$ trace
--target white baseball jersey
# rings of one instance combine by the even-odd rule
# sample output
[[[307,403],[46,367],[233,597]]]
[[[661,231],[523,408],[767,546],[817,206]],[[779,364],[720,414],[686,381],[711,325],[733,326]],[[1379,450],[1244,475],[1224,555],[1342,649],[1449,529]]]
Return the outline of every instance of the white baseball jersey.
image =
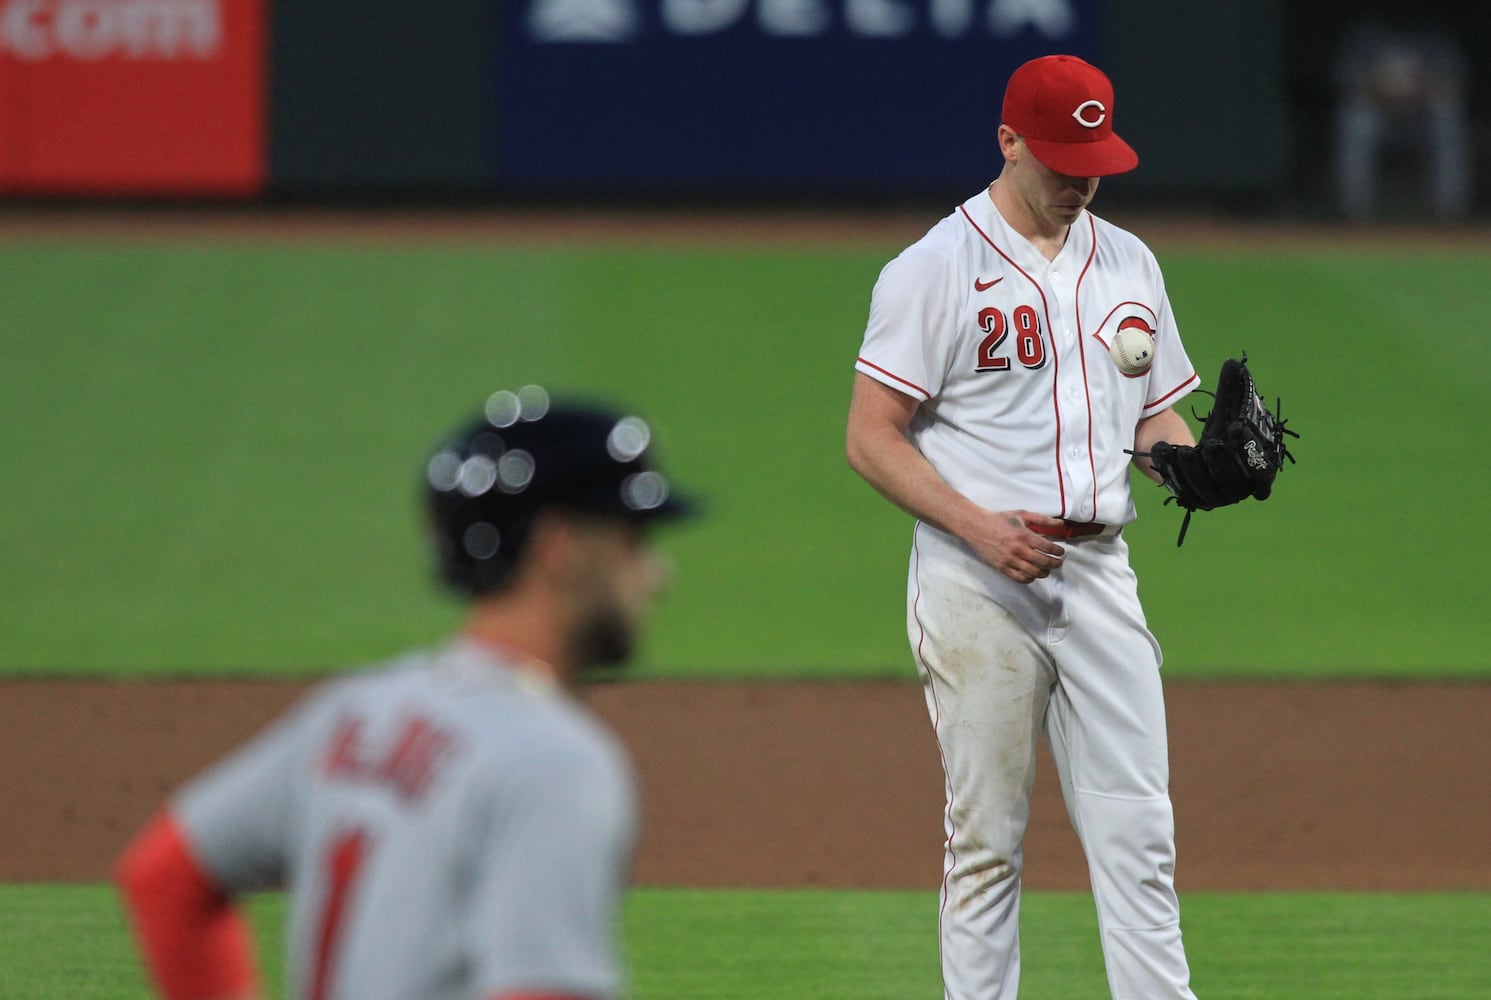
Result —
[[[181,790],[172,807],[198,860],[222,887],[241,891],[289,883],[288,974],[290,996],[313,998],[476,1000],[519,989],[597,996],[618,995],[623,984],[614,939],[619,898],[629,869],[637,819],[631,767],[613,736],[573,700],[472,642],[457,642],[321,686],[248,745]]]
[[[1086,212],[1077,219],[1054,262],[1004,223],[986,189],[972,197],[884,267],[876,284],[857,370],[922,402],[910,429],[911,440],[950,487],[989,510],[1021,509],[1075,520],[1122,524],[1135,518],[1128,477],[1135,427],[1140,420],[1174,404],[1196,387],[1199,379],[1182,346],[1157,262],[1138,238]],[[1117,329],[1139,325],[1154,334],[1154,359],[1148,371],[1134,378],[1121,374],[1107,351]]]

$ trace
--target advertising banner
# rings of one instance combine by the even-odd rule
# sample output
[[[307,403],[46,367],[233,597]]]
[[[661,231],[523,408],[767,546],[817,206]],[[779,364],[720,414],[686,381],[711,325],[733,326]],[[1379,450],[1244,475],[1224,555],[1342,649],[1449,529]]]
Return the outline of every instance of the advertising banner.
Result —
[[[266,0],[0,0],[0,195],[246,195],[257,193],[265,182]]]
[[[758,191],[830,189],[865,193],[977,185],[997,173],[996,129],[1005,79],[1025,59],[1060,51],[1100,61],[1099,0],[519,0],[499,4],[493,156],[499,182],[511,188],[606,191]]]

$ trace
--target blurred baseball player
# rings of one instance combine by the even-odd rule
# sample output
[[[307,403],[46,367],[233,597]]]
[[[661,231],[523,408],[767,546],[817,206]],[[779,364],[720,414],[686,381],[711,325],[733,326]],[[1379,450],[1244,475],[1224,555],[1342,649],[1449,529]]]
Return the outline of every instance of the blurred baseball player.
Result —
[[[1113,130],[1114,96],[1108,77],[1079,58],[1053,55],[1023,64],[1008,81],[997,139],[1004,162],[1000,175],[884,268],[873,291],[847,424],[849,463],[878,491],[916,518],[908,582],[908,628],[947,779],[940,943],[946,996],[955,1000],[1016,998],[1020,971],[1018,916],[1021,865],[1039,736],[1048,736],[1071,819],[1087,854],[1111,993],[1136,1000],[1192,997],[1173,881],[1175,857],[1159,647],[1146,625],[1121,528],[1135,516],[1128,475],[1132,452],[1148,452],[1155,441],[1192,445],[1195,436],[1172,407],[1199,382],[1180,340],[1156,260],[1138,239],[1087,212],[1101,177],[1133,169],[1138,156]],[[1118,332],[1139,327],[1153,340],[1147,368],[1122,371],[1108,351]],[[1158,481],[1147,457],[1138,468]]]
[[[650,459],[650,429],[643,420],[590,407],[552,405],[540,388],[493,394],[481,416],[436,450],[425,468],[424,490],[442,577],[470,600],[465,629],[440,645],[318,687],[261,735],[179,791],[122,855],[116,873],[146,966],[161,995],[172,999],[257,997],[260,991],[250,941],[233,898],[247,890],[288,886],[288,994],[303,999],[527,1000],[615,997],[624,985],[614,939],[619,897],[629,872],[637,809],[631,766],[611,734],[572,697],[572,687],[585,671],[623,661],[663,578],[645,528],[688,509]]]

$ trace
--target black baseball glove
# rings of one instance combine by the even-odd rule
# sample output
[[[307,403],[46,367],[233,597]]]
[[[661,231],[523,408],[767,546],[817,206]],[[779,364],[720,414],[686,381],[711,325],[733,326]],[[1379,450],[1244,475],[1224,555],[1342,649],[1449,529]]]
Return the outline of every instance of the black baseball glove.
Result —
[[[1202,432],[1195,447],[1156,442],[1147,454],[1171,495],[1166,502],[1174,502],[1187,511],[1176,545],[1182,545],[1193,512],[1231,505],[1251,497],[1263,501],[1270,496],[1275,478],[1285,459],[1295,462],[1284,442],[1285,436],[1298,437],[1281,417],[1281,403],[1271,413],[1258,392],[1244,353],[1241,360],[1228,358],[1222,365],[1211,410],[1204,419]]]

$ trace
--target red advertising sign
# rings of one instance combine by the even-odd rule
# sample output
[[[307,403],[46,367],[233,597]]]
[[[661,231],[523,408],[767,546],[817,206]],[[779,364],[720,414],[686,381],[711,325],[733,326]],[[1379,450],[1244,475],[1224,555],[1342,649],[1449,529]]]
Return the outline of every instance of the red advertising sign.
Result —
[[[266,174],[266,0],[0,0],[0,194],[203,196],[245,196],[261,190]]]

